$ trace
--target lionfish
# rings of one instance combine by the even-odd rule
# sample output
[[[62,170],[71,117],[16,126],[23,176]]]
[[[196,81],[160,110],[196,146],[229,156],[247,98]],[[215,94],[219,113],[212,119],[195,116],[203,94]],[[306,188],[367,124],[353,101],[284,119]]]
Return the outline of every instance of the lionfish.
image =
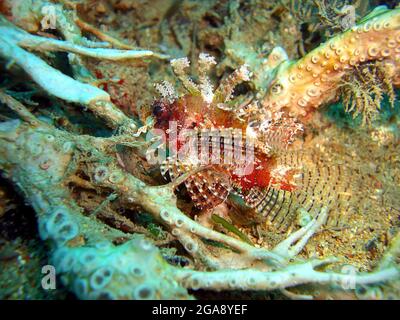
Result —
[[[250,99],[237,104],[233,96],[234,90],[239,83],[249,81],[251,75],[246,65],[242,66],[220,82],[218,87],[215,91],[208,76],[211,67],[217,63],[212,56],[203,53],[199,56],[198,83],[194,82],[185,71],[191,65],[186,57],[170,61],[175,74],[187,92],[179,97],[171,83],[165,81],[156,85],[161,97],[153,103],[153,114],[155,118],[155,128],[166,132],[166,139],[163,144],[169,151],[169,157],[161,164],[161,173],[165,177],[173,180],[185,173],[189,173],[189,177],[184,182],[195,206],[201,209],[211,209],[225,201],[230,193],[236,193],[250,206],[254,206],[254,197],[262,191],[273,189],[291,192],[297,188],[301,175],[298,169],[277,162],[276,154],[280,150],[285,150],[304,129],[297,120],[282,113],[271,113],[260,107],[256,100]],[[175,143],[167,143],[174,140],[173,137],[177,137]]]
[[[270,222],[278,229],[285,232],[304,210],[312,216],[317,215],[324,206],[329,210],[327,225],[335,227],[340,227],[346,224],[350,217],[349,212],[357,210],[358,196],[363,194],[358,190],[366,183],[365,178],[357,179],[359,175],[344,164],[338,165],[320,155],[304,151],[292,150],[288,148],[304,130],[302,124],[284,112],[272,112],[250,97],[239,103],[233,95],[238,83],[249,81],[251,74],[246,65],[239,68],[222,80],[215,91],[207,74],[215,63],[214,58],[206,54],[200,54],[198,70],[198,83],[194,82],[185,71],[190,66],[187,58],[171,60],[172,69],[186,90],[185,94],[179,96],[172,85],[165,81],[156,85],[161,97],[153,103],[153,113],[155,120],[155,128],[165,132],[165,139],[160,146],[169,150],[169,155],[161,165],[161,173],[165,178],[174,180],[184,174],[188,175],[184,183],[195,206],[203,210],[211,209],[224,202],[231,193],[237,206],[247,212],[242,203],[253,212],[247,215],[246,223]]]

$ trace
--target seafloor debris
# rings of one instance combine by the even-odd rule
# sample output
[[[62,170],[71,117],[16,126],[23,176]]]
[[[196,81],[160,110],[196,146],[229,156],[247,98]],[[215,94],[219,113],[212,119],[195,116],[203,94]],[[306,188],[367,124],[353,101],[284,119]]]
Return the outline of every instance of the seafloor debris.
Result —
[[[128,1],[99,1],[94,7],[87,4],[92,1],[41,1],[1,1],[0,32],[1,81],[0,166],[4,179],[8,179],[37,214],[39,237],[45,242],[51,266],[66,289],[82,299],[188,299],[196,297],[195,289],[222,291],[277,291],[288,298],[390,298],[400,296],[399,239],[400,186],[398,121],[394,87],[399,86],[400,36],[400,9],[378,7],[365,17],[296,61],[290,61],[285,51],[283,18],[291,14],[281,2],[231,1],[226,3],[185,1],[181,4],[165,1],[158,16],[151,10],[136,20],[143,22],[134,32],[140,46],[145,36],[151,50],[139,49],[134,40],[125,36],[128,25],[121,8],[129,19],[142,5]],[[381,110],[369,127],[343,130],[321,108],[339,99],[342,92],[346,107],[340,106],[343,120],[352,109],[369,119],[371,111]],[[265,54],[255,54],[260,49],[246,46],[245,34],[259,25],[283,31],[257,40],[258,30],[248,38],[265,43]],[[141,79],[152,80],[159,95],[151,105],[134,104],[134,110],[123,109],[141,93],[144,102],[156,94],[142,89],[151,87],[133,78],[142,72]],[[0,242],[11,249],[0,261],[17,258],[22,250]],[[166,62],[170,55],[172,71],[186,90],[182,96]],[[291,39],[287,51],[296,52],[297,42]],[[222,44],[221,35],[227,35],[226,48],[214,49]],[[135,83],[138,88],[120,89],[124,83]],[[251,20],[243,31],[237,27],[247,20]],[[191,37],[181,28],[190,24]],[[212,54],[220,55],[224,51],[220,65]],[[213,27],[197,31],[204,22]],[[168,183],[163,182],[160,172],[172,180]],[[388,96],[392,108],[388,108],[383,94]],[[265,17],[274,17],[271,27]],[[1,203],[10,203],[5,193]],[[288,19],[296,30],[296,21]]]

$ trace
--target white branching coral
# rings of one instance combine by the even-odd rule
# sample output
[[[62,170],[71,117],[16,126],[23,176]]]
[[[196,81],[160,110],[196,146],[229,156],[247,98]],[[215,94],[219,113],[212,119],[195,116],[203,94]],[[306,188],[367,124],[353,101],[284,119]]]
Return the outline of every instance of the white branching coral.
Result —
[[[122,50],[95,48],[89,48],[74,44],[68,41],[63,41],[31,35],[23,30],[16,27],[0,15],[0,55],[9,61],[15,63],[19,66],[39,85],[50,94],[63,100],[80,104],[85,106],[98,115],[106,119],[108,124],[112,127],[117,128],[125,128],[125,130],[131,131],[136,129],[136,125],[134,121],[130,119],[111,102],[110,96],[107,92],[89,84],[85,84],[74,79],[66,75],[55,69],[39,57],[24,49],[25,48],[32,50],[49,52],[56,51],[72,52],[81,55],[100,59],[115,60],[119,60],[134,59],[152,56],[154,52],[145,50]]]

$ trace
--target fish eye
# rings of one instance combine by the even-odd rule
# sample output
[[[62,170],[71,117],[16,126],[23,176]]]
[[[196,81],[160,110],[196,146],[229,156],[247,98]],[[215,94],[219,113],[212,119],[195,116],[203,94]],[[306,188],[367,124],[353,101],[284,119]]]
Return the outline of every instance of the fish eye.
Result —
[[[272,85],[271,89],[270,89],[272,94],[278,95],[279,94],[283,91],[283,85],[279,83],[274,83],[276,84]]]

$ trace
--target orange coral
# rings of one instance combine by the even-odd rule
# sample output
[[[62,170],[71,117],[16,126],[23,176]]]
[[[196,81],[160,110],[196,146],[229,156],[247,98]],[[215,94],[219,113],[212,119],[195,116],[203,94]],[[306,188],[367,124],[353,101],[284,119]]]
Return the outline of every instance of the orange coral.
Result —
[[[356,25],[347,31],[331,39],[312,51],[301,59],[295,62],[284,61],[278,68],[277,74],[262,102],[263,107],[272,111],[286,111],[289,115],[304,120],[314,110],[326,103],[337,99],[339,86],[343,77],[357,66],[368,61],[382,61],[392,66],[392,80],[395,85],[400,85],[399,71],[400,67],[400,9],[389,10],[384,7],[378,7]]]

